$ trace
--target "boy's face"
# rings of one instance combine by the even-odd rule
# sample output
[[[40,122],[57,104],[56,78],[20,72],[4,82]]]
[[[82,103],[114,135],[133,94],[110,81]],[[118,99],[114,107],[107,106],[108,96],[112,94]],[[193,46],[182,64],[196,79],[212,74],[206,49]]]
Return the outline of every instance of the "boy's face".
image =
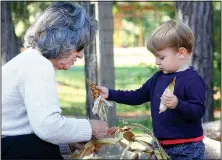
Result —
[[[163,73],[167,74],[168,73],[176,72],[178,69],[184,65],[187,58],[185,58],[185,55],[182,56],[178,53],[172,48],[168,47],[160,51],[157,51],[155,55],[156,59],[156,65],[158,65],[160,70],[164,72]]]

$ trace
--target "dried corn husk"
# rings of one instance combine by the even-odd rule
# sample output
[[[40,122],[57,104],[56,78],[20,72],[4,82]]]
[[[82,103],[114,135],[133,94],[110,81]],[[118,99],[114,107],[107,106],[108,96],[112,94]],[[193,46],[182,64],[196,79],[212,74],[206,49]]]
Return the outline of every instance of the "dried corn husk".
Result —
[[[90,86],[91,91],[92,95],[92,97],[93,97],[95,101],[94,100],[94,105],[92,111],[93,115],[98,114],[98,116],[99,116],[101,120],[103,120],[107,121],[108,108],[113,106],[112,104],[103,98],[99,95],[99,91],[96,87],[91,81],[87,79],[87,82]]]
[[[166,94],[164,95],[169,94],[173,94],[174,90],[175,83],[176,77],[175,77],[168,86],[163,93],[163,95]],[[164,111],[168,108],[161,102],[163,101],[161,101],[159,109],[159,113],[165,112]]]
[[[150,157],[155,156],[157,160],[158,159],[170,159],[170,158],[159,144],[158,140],[154,137],[152,132],[147,128],[141,125],[137,124],[131,124],[133,123],[125,125],[123,128],[119,128],[110,138],[98,139],[100,140],[93,139],[84,145],[84,148],[79,151],[72,153],[72,158],[75,159],[102,159],[114,157],[111,159],[150,159]],[[133,130],[131,130],[136,128],[144,132],[144,135],[140,135],[134,134]],[[100,147],[99,151],[95,153],[93,152],[95,148],[96,145]],[[149,138],[146,140],[144,139]],[[144,158],[142,157],[145,156]]]
[[[102,120],[108,121],[107,120],[108,108],[113,106],[112,104],[100,96],[95,100],[94,105],[92,111],[93,114],[98,114],[98,115],[101,119]]]

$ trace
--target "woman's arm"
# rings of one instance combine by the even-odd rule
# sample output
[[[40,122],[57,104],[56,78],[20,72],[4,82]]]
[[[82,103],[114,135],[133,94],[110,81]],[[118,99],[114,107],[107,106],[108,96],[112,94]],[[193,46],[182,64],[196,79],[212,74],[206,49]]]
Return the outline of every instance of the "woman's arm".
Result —
[[[32,126],[34,133],[42,139],[53,144],[70,143],[90,140],[92,135],[92,130],[89,121],[85,119],[67,118],[61,115],[61,111],[58,94],[57,93],[55,76],[55,72],[52,66],[50,64],[39,68],[33,68],[27,71],[24,75],[24,83],[23,85],[24,89],[23,94],[24,98],[24,102],[27,108],[27,112],[31,126]]]

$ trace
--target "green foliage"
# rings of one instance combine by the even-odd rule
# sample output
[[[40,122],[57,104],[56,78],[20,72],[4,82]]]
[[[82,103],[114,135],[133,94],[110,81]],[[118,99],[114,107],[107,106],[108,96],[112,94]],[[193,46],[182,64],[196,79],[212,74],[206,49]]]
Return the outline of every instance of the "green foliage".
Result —
[[[30,24],[32,24],[40,13],[44,11],[44,9],[52,2],[41,1],[37,2],[29,1],[15,1],[13,2],[9,2],[11,3],[12,15],[15,27],[15,32],[18,37],[22,39],[26,30],[29,28]]]
[[[114,5],[113,9],[113,13],[115,16],[119,16],[116,14],[124,14],[123,19],[122,23],[123,23],[122,33],[122,37],[121,46],[138,46],[139,44],[139,38],[140,34],[144,35],[142,40],[145,46],[146,38],[151,31],[157,26],[164,21],[168,20],[175,17],[175,3],[173,2],[115,2]],[[133,8],[133,13],[131,9],[126,11],[121,10],[121,5],[130,6]],[[119,41],[114,37],[114,43],[115,45],[115,41]],[[148,7],[151,9],[144,9],[144,7]]]
[[[213,2],[214,10],[214,28],[213,27],[214,31],[214,58],[213,62],[214,72],[214,85],[217,89],[217,91],[220,91],[221,81],[220,82],[221,73],[220,68],[221,70],[221,10],[220,6],[221,2]]]
[[[214,23],[213,27],[214,36],[213,34],[214,40],[214,55],[213,66],[214,68],[213,73],[213,77],[214,93],[220,92],[221,94],[221,2],[213,2],[214,11],[213,18],[214,18],[213,23]],[[221,108],[221,100],[219,99],[214,101],[214,108]]]

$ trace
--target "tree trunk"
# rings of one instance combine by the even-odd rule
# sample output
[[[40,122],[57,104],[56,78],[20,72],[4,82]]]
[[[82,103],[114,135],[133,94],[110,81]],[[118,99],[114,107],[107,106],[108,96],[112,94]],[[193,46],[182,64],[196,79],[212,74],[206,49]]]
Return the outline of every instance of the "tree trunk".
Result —
[[[95,84],[98,84],[97,64],[96,46],[96,43],[92,43],[84,50],[85,64],[85,77],[89,79],[89,80]],[[85,79],[86,91],[86,107],[87,115],[89,118],[90,119],[99,119],[98,115],[94,115],[92,112],[92,108],[94,104],[94,101],[91,96],[90,89],[89,85],[88,85],[86,80]],[[85,9],[88,14],[92,17],[95,17],[95,8],[94,4],[90,4],[90,2],[80,2],[80,6],[81,4]],[[96,41],[95,39],[94,42]]]
[[[207,85],[206,103],[206,111],[204,116],[202,120],[204,122],[206,122],[214,120],[213,113],[213,58],[213,7],[212,2],[191,2],[185,1],[181,2],[177,1],[176,4],[177,9],[182,15],[183,21],[188,22],[188,23],[194,34],[195,38],[195,44],[192,57],[192,65],[200,74],[204,79],[205,80]]]
[[[1,2],[1,45],[2,65],[6,63],[18,54],[19,52],[18,44],[16,35],[15,34],[14,28],[14,24],[12,20],[11,10],[10,5],[12,3],[4,1],[6,2]]]
[[[99,85],[105,86],[112,89],[115,87],[114,63],[113,44],[113,14],[112,12],[113,2],[96,2],[96,16],[99,23],[99,30],[97,40],[97,47],[98,69]],[[108,122],[109,126],[116,126],[116,108],[114,103],[113,107],[108,109]]]

